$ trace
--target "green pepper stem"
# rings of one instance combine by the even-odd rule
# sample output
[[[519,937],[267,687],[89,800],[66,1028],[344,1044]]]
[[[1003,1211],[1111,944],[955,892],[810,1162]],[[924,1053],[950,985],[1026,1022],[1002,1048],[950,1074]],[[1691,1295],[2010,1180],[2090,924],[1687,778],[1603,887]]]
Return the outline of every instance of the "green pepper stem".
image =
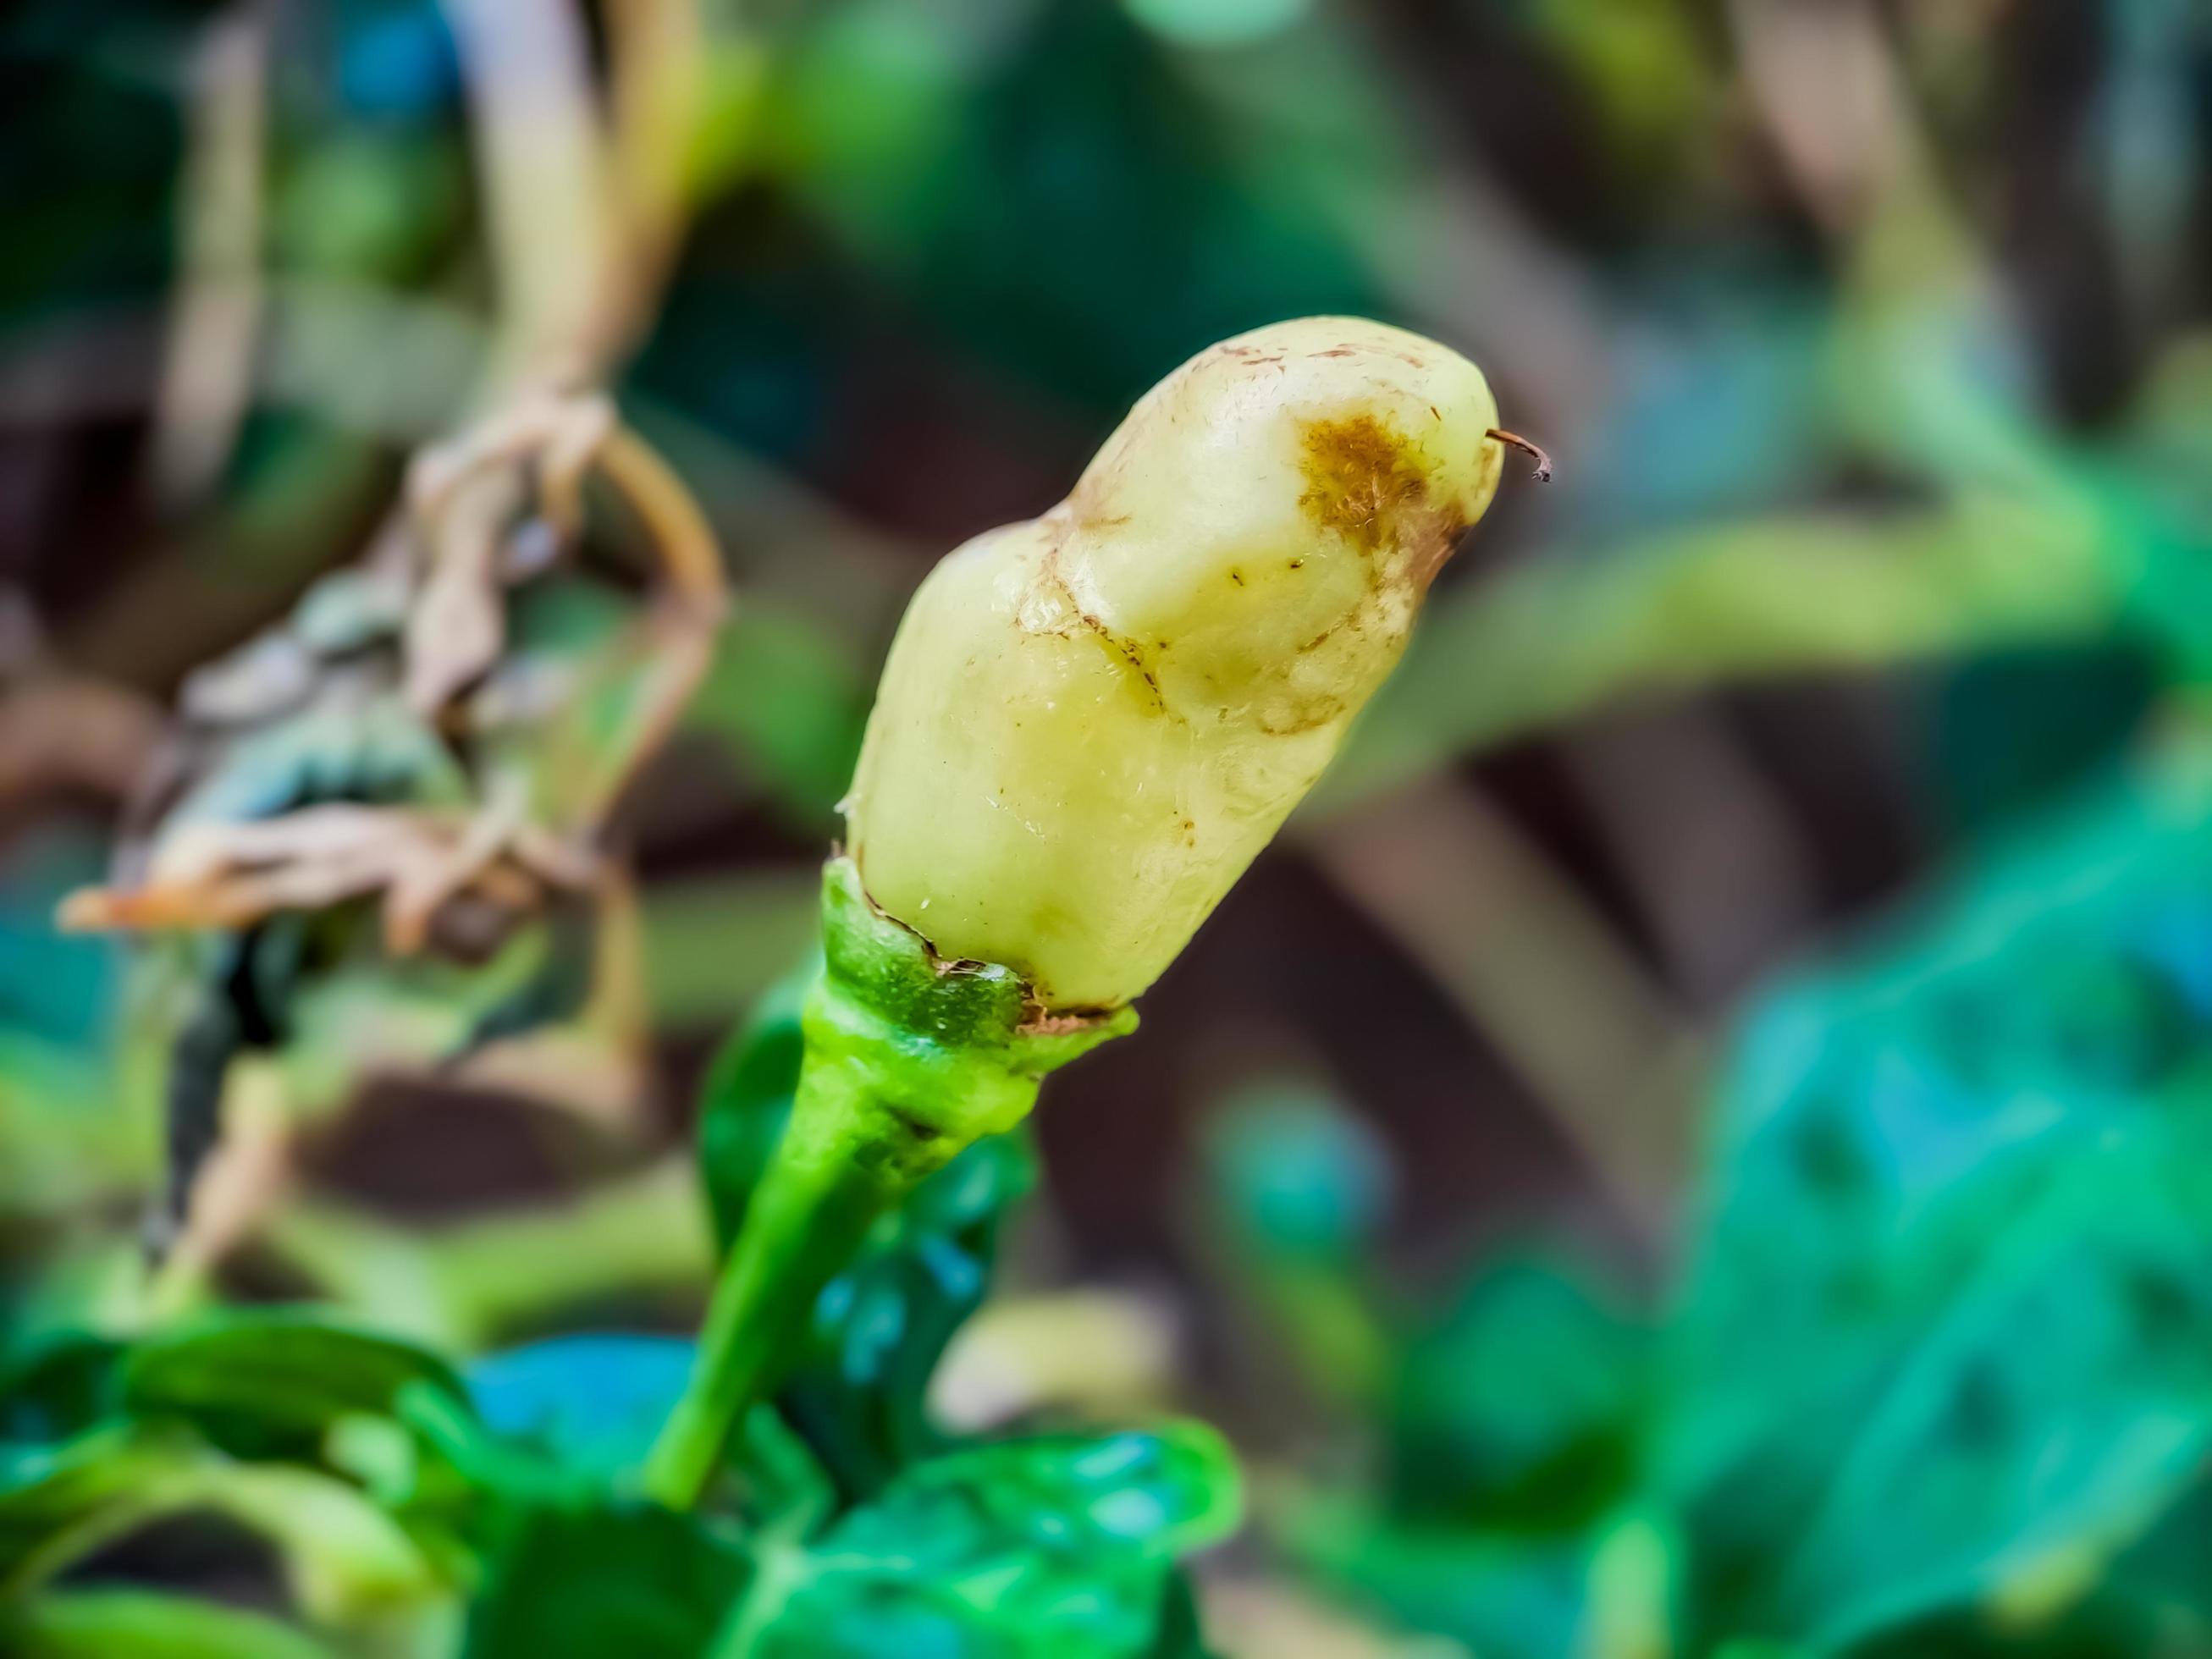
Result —
[[[832,1085],[824,1068],[810,1061],[804,1070],[786,1139],[748,1206],[745,1220],[719,1277],[700,1338],[699,1358],[690,1383],[652,1449],[644,1474],[647,1495],[671,1507],[687,1508],[699,1501],[744,1411],[771,1393],[802,1340],[809,1316],[821,1292],[850,1261],[877,1218],[902,1197],[904,1183],[878,1144],[896,1125],[876,1103]]]
[[[1083,1019],[1035,1023],[1021,979],[1003,966],[939,962],[922,939],[870,905],[850,860],[830,863],[824,878],[824,968],[803,1011],[805,1054],[790,1121],[748,1207],[711,1299],[691,1381],[648,1456],[643,1480],[649,1496],[672,1507],[691,1507],[702,1496],[744,1413],[770,1396],[802,1346],[807,1323],[821,1292],[851,1261],[876,1219],[979,1137],[1011,1129],[1033,1108],[1042,1075],[1135,1024],[1129,1009]]]

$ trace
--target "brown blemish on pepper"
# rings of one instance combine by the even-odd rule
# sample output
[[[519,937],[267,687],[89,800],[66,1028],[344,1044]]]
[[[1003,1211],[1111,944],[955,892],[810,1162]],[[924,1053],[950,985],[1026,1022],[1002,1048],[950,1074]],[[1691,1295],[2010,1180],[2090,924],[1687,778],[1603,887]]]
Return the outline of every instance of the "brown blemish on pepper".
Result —
[[[1299,505],[1320,527],[1342,534],[1365,552],[1375,553],[1395,538],[1401,516],[1425,506],[1429,481],[1403,439],[1372,415],[1364,414],[1343,420],[1315,420],[1303,425],[1301,470],[1307,483]]]

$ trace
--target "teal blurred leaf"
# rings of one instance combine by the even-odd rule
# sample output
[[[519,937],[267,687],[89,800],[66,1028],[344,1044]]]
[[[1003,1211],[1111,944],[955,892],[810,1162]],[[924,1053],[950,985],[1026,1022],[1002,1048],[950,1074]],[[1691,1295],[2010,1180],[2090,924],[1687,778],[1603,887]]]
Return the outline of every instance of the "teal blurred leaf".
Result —
[[[638,1466],[689,1377],[695,1346],[686,1339],[636,1334],[566,1336],[512,1349],[476,1362],[468,1371],[469,1395],[487,1431],[530,1447],[573,1474],[605,1481]]]
[[[1925,732],[1920,780],[1925,799],[1953,823],[1972,831],[1988,830],[2021,813],[2039,809],[2095,775],[2151,710],[2157,690],[2152,664],[2143,653],[2106,643],[2100,648],[2002,653],[1931,675],[1917,728]]]
[[[1410,1630],[1451,1638],[1486,1659],[1551,1659],[1575,1652],[1588,1598],[1592,1544],[1579,1536],[1534,1536],[1406,1521],[1366,1504],[1334,1497],[1294,1503],[1279,1523],[1283,1542],[1304,1570]]]
[[[980,1141],[916,1188],[899,1210],[879,1222],[859,1260],[826,1289],[817,1304],[810,1348],[778,1400],[781,1408],[846,1492],[866,1494],[941,1443],[926,1411],[929,1380],[952,1336],[988,1292],[1003,1216],[1036,1182],[1036,1158],[1028,1133],[1018,1131]]]
[[[1234,1304],[1259,1312],[1266,1335],[1286,1346],[1304,1383],[1333,1402],[1364,1408],[1373,1404],[1393,1364],[1372,1256],[1395,1180],[1382,1140],[1354,1114],[1312,1085],[1261,1080],[1245,1085],[1210,1112],[1204,1145],[1207,1187],[1224,1267],[1234,1279]]]
[[[1307,1377],[1372,1424],[1379,1455],[1369,1488],[1285,1489],[1263,1513],[1271,1539],[1304,1574],[1407,1628],[1450,1638],[1489,1659],[1544,1659],[1579,1650],[1596,1543],[1591,1531],[1632,1483],[1647,1395],[1649,1336],[1592,1273],[1559,1255],[1528,1247],[1489,1258],[1440,1311],[1393,1311],[1391,1288],[1374,1261],[1394,1173],[1381,1143],[1354,1114],[1312,1090],[1260,1085],[1226,1101],[1210,1123],[1207,1154],[1241,1300],[1256,1300],[1286,1338]]]
[[[763,1589],[775,1599],[744,1612],[720,1652],[770,1659],[1139,1659],[1148,1653],[1189,1651],[1190,1608],[1171,1568],[1177,1557],[1218,1540],[1236,1527],[1241,1506],[1234,1462],[1212,1431],[1184,1425],[1151,1432],[1012,1442],[950,1453],[913,1468],[893,1481],[877,1501],[848,1515],[800,1559],[779,1564]]]
[[[68,1331],[52,1334],[12,1357],[0,1375],[0,1444],[52,1442],[89,1428],[110,1412],[114,1401],[113,1379],[123,1344],[91,1333]]]
[[[1370,1244],[1389,1208],[1394,1173],[1376,1137],[1331,1098],[1308,1087],[1256,1085],[1221,1103],[1208,1116],[1206,1152],[1216,1200],[1243,1247],[1272,1258],[1340,1262],[1353,1259]]]
[[[1671,1403],[1659,1449],[1661,1476],[1700,1543],[1697,1592],[1711,1628],[1838,1647],[1938,1612],[2014,1593],[2057,1561],[2118,1556],[2197,1483],[2212,1439],[2212,795],[2200,757],[2186,757],[2050,818],[1983,861],[1898,937],[1771,996],[1748,1024],[1721,1097],[1711,1201],[1670,1344]]]
[[[1592,1273],[1562,1258],[1527,1249],[1492,1258],[1439,1322],[1413,1336],[1401,1351],[1389,1423],[1389,1465],[1393,1513],[1431,1522],[1564,1534],[1592,1523],[1626,1498],[1635,1475],[1648,1395],[1649,1334]]]
[[[52,924],[54,908],[73,889],[104,878],[108,851],[100,840],[76,825],[32,825],[0,854],[0,1026],[15,1041],[41,1041],[67,1053],[90,1054],[102,1044],[114,1006],[123,951],[112,939],[60,933]],[[104,1103],[83,1100],[74,1103],[79,1111],[99,1111]]]

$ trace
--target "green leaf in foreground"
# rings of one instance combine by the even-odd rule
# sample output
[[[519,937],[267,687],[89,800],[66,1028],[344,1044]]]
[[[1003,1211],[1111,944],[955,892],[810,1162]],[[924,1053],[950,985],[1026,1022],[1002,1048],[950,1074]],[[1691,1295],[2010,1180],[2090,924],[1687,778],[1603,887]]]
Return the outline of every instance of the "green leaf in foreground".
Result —
[[[599,1501],[519,1506],[483,1592],[471,1610],[464,1652],[467,1659],[697,1659],[707,1650],[749,1571],[744,1551],[713,1523],[650,1504]]]
[[[41,1575],[157,1511],[166,1486],[198,1466],[196,1449],[187,1437],[152,1435],[118,1423],[58,1445],[13,1448],[0,1455],[0,1593],[21,1589]]]
[[[448,1596],[453,1586],[416,1537],[355,1486],[320,1473],[289,1465],[236,1463],[177,1426],[118,1424],[56,1447],[16,1452],[0,1463],[0,1595],[30,1589],[91,1553],[160,1519],[194,1512],[222,1516],[269,1540],[281,1557],[295,1598],[311,1615],[337,1624],[422,1609]]]
[[[210,1602],[138,1590],[97,1589],[41,1595],[0,1618],[0,1649],[19,1659],[334,1659],[333,1650],[287,1625],[264,1615]]]
[[[444,1360],[416,1346],[349,1325],[314,1309],[253,1308],[223,1310],[149,1338],[131,1350],[120,1368],[120,1395],[124,1407],[140,1416],[179,1418],[192,1423],[218,1444],[243,1456],[319,1455],[325,1432],[340,1419],[368,1414],[390,1415],[404,1389],[420,1385],[465,1398],[461,1380]]]
[[[1008,1659],[1131,1659],[1187,1642],[1188,1617],[1172,1566],[1176,1558],[1222,1539],[1237,1525],[1241,1508],[1235,1465],[1218,1437],[1192,1425],[1151,1432],[1012,1442],[952,1453],[919,1465],[891,1482],[877,1502],[852,1513],[804,1555],[775,1564],[718,1650],[724,1659],[893,1659],[894,1656]]]

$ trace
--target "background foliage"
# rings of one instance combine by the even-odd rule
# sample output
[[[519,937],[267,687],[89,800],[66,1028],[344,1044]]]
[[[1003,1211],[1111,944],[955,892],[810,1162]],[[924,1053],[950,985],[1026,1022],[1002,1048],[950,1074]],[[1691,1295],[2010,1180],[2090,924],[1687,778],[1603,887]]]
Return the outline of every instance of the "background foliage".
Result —
[[[2203,1468],[2212,1407],[2202,1053],[2211,849],[2200,687],[2212,647],[2212,313],[2207,19],[2185,1],[1545,0],[1423,6],[1262,0],[207,3],[25,4],[0,19],[0,1580],[19,1644],[52,1654],[639,1650],[1127,1652],[1197,1640],[1248,1654],[2176,1654],[2212,1651]],[[629,1504],[621,1478],[675,1385],[712,1258],[775,1128],[794,1050],[781,982],[810,940],[813,880],[891,624],[928,562],[964,536],[1053,501],[1129,401],[1189,351],[1261,320],[1329,309],[1385,315],[1466,349],[1561,468],[1549,491],[1511,486],[1443,581],[1404,668],[1320,793],[1150,1000],[1144,1032],[1054,1080],[1037,1146],[984,1146],[933,1183],[822,1306],[803,1376],[747,1437],[728,1524],[682,1522]],[[704,688],[619,822],[636,903],[594,937],[586,1006],[459,1068],[420,1061],[477,1003],[375,963],[325,979],[231,1102],[268,1152],[223,1248],[149,1304],[134,1233],[157,1163],[147,976],[110,943],[53,931],[55,901],[104,872],[161,720],[188,671],[237,648],[372,542],[414,447],[466,424],[521,364],[568,354],[700,493],[743,596]],[[1176,1415],[1216,1423],[1246,1469],[1251,1524],[1188,1579],[1169,1563],[1229,1526],[1224,1453]]]

